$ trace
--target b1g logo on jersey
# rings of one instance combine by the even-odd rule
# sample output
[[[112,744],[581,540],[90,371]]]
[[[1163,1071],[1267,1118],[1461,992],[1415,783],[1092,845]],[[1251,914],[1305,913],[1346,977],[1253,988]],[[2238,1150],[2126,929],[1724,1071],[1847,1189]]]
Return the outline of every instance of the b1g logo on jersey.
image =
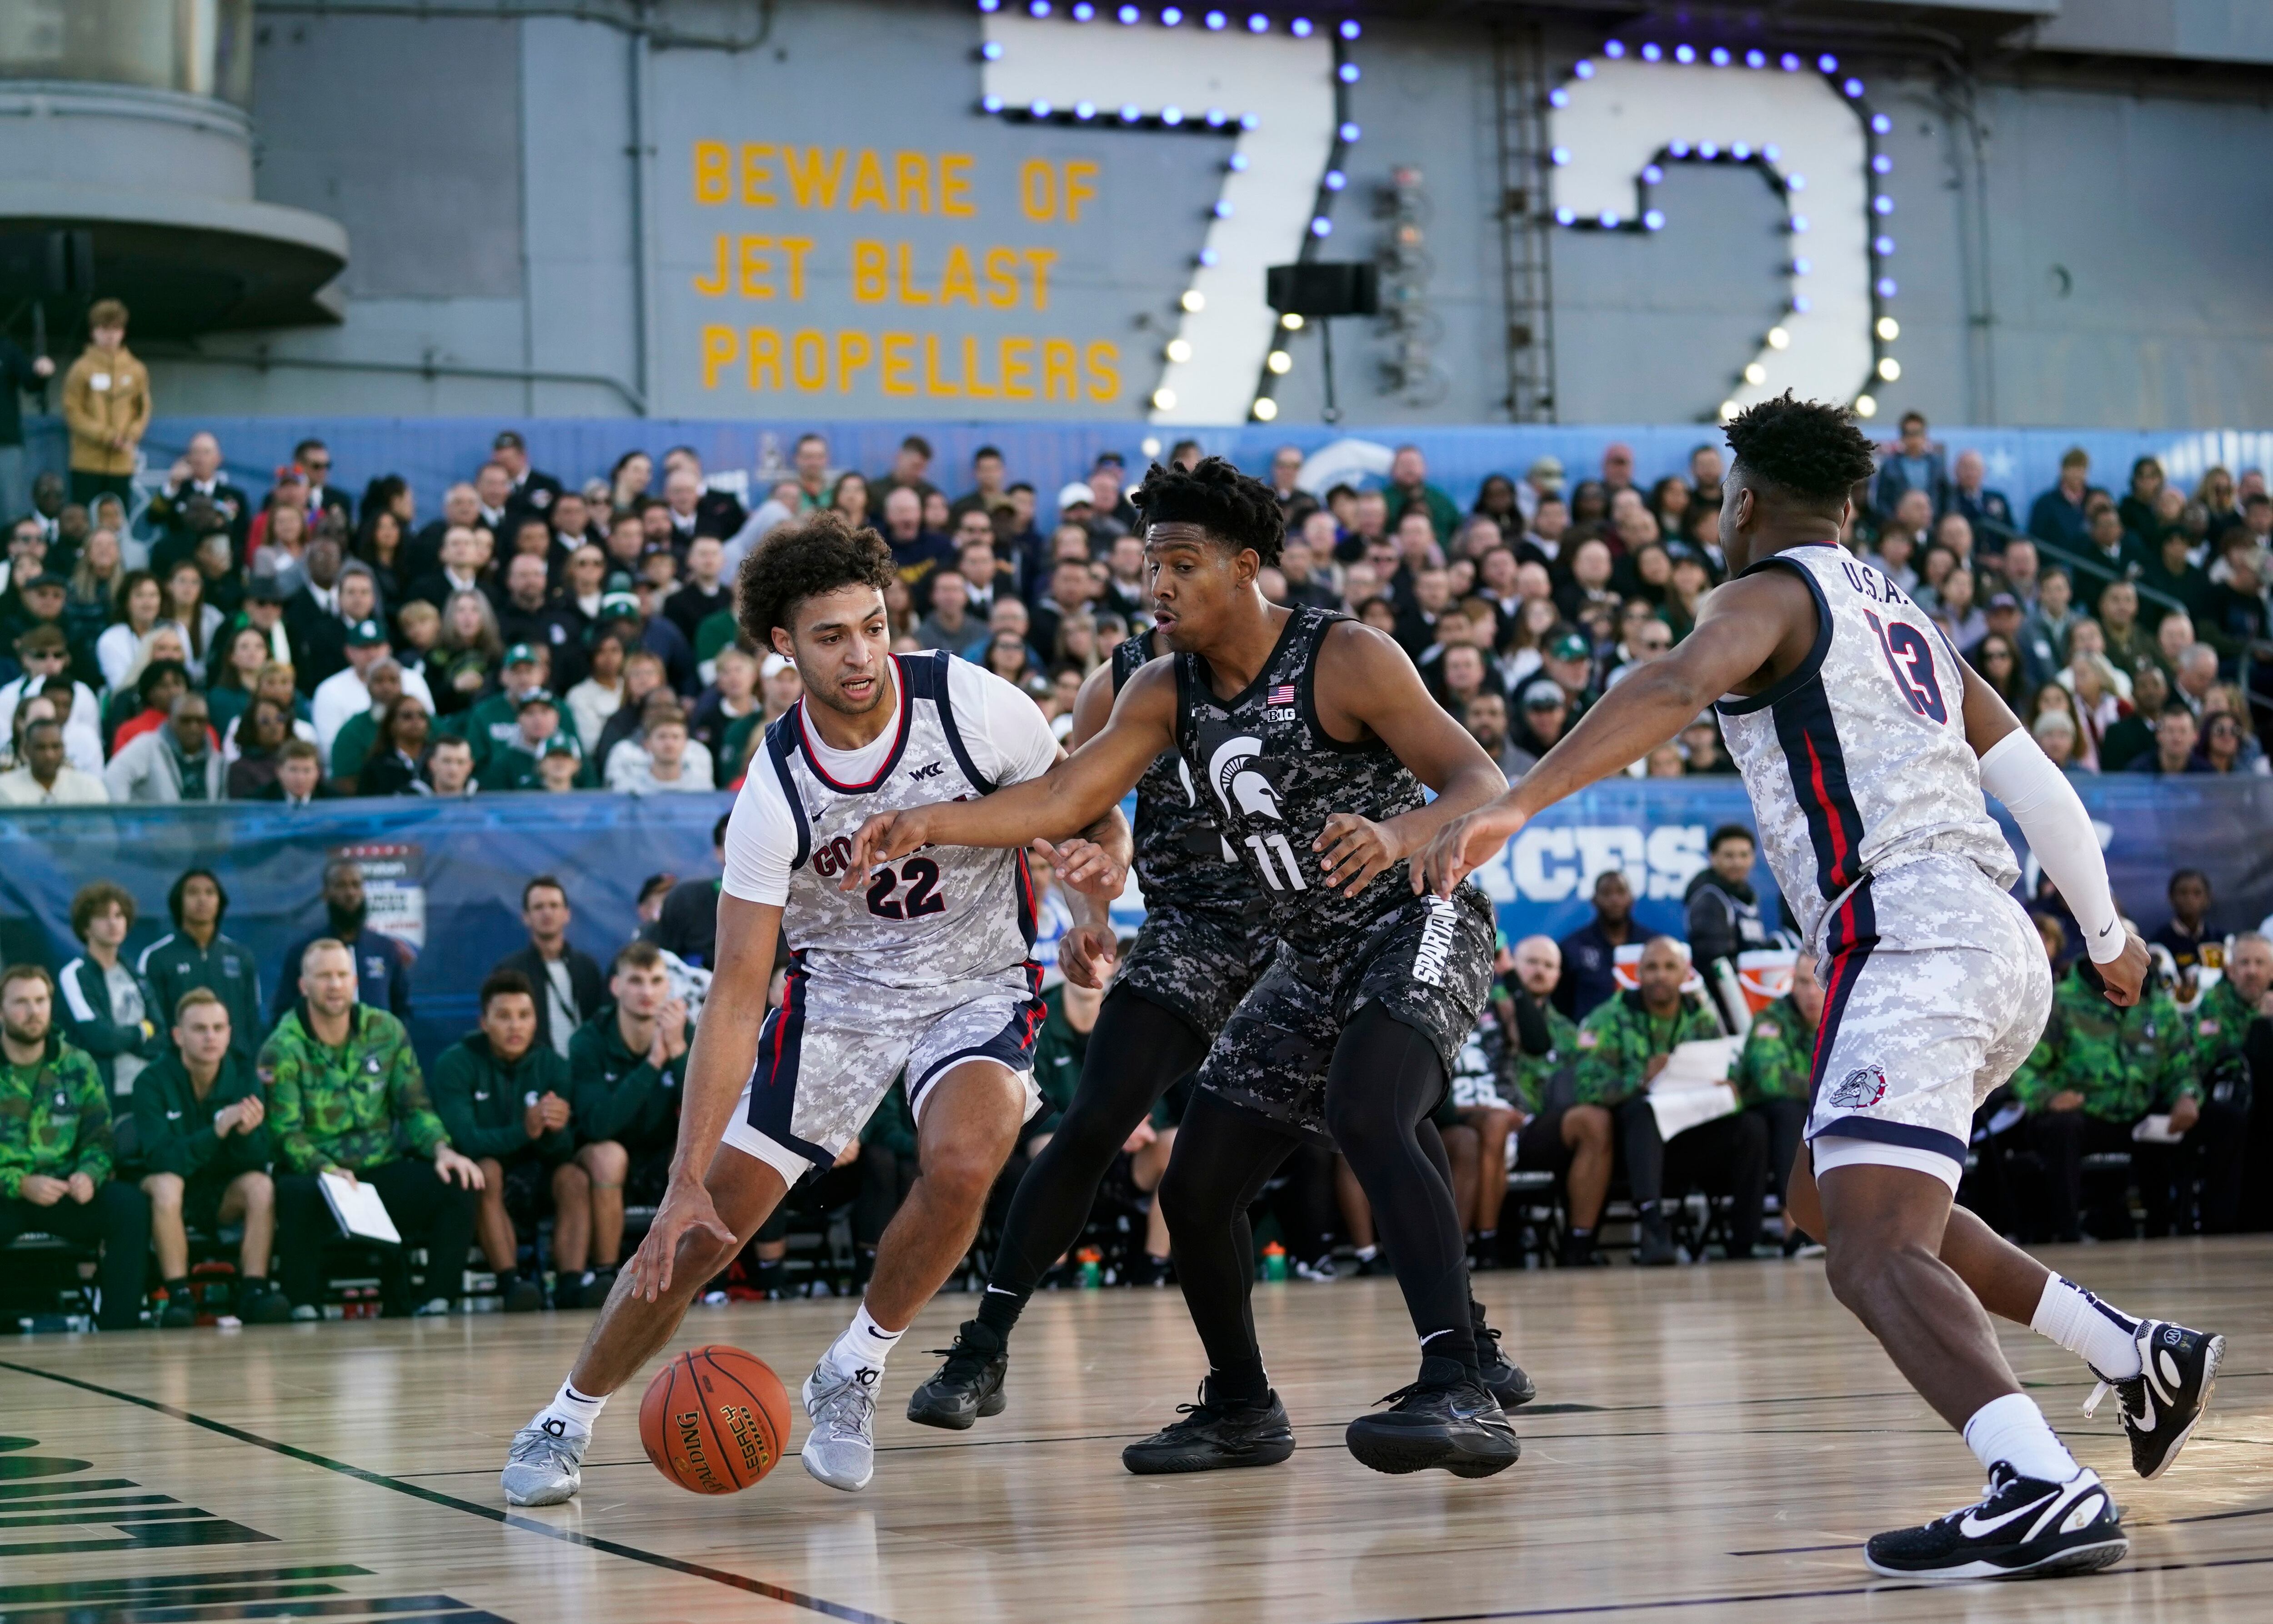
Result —
[[[1847,1109],[1866,1109],[1877,1104],[1884,1098],[1887,1089],[1887,1082],[1883,1069],[1875,1064],[1852,1070],[1830,1093],[1828,1103],[1834,1108]]]

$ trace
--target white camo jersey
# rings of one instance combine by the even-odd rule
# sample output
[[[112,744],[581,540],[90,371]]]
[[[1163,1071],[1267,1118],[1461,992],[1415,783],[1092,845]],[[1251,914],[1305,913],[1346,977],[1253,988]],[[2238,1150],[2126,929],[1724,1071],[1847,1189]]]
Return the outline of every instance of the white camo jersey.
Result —
[[[1819,630],[1812,652],[1797,669],[1756,696],[1725,698],[1716,705],[1728,746],[1748,789],[1766,856],[1809,947],[1823,951],[1826,913],[1867,876],[1931,853],[1962,858],[2001,891],[2019,879],[2020,867],[1984,803],[1977,759],[1965,735],[1961,662],[1941,631],[1897,584],[1837,545],[1800,545],[1753,563],[1744,574],[1783,568],[1801,576],[1818,602]]]
[[[894,657],[898,716],[868,777],[853,783],[831,778],[816,755],[802,703],[768,727],[762,748],[754,756],[727,833],[724,891],[746,900],[780,904],[795,974],[832,983],[859,983],[885,994],[993,980],[1021,970],[1034,939],[1035,900],[1022,851],[933,846],[877,869],[861,888],[839,890],[854,834],[871,814],[981,795],[1046,773],[1058,752],[1046,722],[1027,695],[980,667],[941,653]]]

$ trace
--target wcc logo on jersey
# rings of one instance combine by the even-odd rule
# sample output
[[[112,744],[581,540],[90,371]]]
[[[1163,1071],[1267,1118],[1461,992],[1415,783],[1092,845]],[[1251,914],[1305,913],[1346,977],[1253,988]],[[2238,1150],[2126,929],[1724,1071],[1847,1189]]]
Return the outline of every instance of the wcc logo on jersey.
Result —
[[[1828,1102],[1833,1108],[1856,1110],[1869,1109],[1883,1100],[1887,1089],[1887,1081],[1882,1068],[1875,1064],[1857,1068],[1849,1072],[1831,1092]]]

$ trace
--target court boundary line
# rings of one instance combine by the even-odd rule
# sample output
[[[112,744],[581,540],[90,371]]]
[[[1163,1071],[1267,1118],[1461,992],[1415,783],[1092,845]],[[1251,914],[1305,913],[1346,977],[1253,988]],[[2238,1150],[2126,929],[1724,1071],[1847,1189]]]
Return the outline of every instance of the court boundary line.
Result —
[[[851,1624],[899,1624],[885,1616],[815,1597],[776,1583],[686,1560],[509,1513],[334,1459],[155,1400],[7,1359],[0,1359],[0,1369],[44,1380],[141,1408],[254,1447],[420,1500],[466,1513],[517,1530],[752,1593]]]

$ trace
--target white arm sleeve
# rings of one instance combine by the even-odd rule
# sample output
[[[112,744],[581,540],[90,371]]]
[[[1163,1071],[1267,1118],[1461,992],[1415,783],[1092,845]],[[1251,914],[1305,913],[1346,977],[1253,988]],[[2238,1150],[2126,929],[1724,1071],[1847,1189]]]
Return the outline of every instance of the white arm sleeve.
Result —
[[[2081,926],[2092,962],[2104,964],[2119,957],[2127,943],[2097,836],[2074,786],[2025,730],[2015,729],[1980,758],[1980,777],[1984,789],[2003,802],[2017,822],[2044,873],[2052,881]]]
[[[797,845],[797,824],[770,762],[761,749],[753,762],[732,809],[724,843],[723,891],[739,899],[771,906],[785,905]]]
[[[1035,701],[1017,687],[971,662],[956,660],[949,663],[950,701],[975,765],[999,786],[1023,783],[1044,775],[1054,763],[1060,752],[1057,739]]]

